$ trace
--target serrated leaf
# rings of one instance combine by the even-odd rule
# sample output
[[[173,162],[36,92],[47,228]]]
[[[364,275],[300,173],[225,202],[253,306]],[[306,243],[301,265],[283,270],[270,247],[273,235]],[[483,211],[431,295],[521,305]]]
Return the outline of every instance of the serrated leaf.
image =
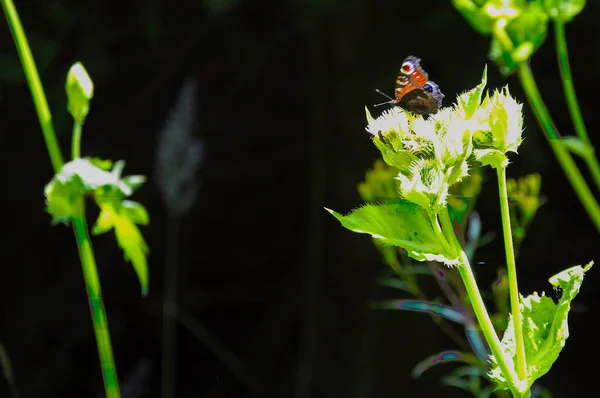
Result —
[[[474,149],[473,152],[475,159],[476,160],[481,163],[482,167],[488,165],[495,169],[506,168],[509,163],[507,156],[502,152],[498,150],[494,149]]]
[[[563,293],[557,304],[550,298],[544,295],[540,296],[536,293],[521,299],[520,306],[523,321],[522,326],[524,338],[527,369],[526,383],[528,388],[540,377],[547,373],[558,357],[569,335],[568,324],[568,313],[570,309],[571,302],[578,293],[585,273],[591,267],[592,262],[585,267],[578,266],[570,268],[550,278],[550,282],[553,286],[563,288]],[[516,360],[516,345],[514,335],[514,325],[511,317],[506,331],[501,342],[502,349],[509,366],[511,368]],[[506,390],[509,386],[502,375],[494,357],[491,356],[492,368],[489,375],[502,388]]]
[[[419,261],[426,259],[444,262],[448,264],[455,264],[457,259],[446,250],[444,237],[435,233],[428,214],[423,208],[407,201],[401,201],[377,205],[373,204],[365,205],[356,209],[349,214],[345,216],[326,208],[333,216],[337,218],[344,227],[354,232],[369,234],[374,238],[382,240],[384,243],[406,249],[409,256]]]

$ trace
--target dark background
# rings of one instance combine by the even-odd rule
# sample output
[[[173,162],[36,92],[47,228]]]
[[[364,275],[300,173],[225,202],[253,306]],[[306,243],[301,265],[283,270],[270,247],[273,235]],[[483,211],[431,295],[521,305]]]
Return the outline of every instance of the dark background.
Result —
[[[369,237],[348,232],[323,210],[324,205],[344,213],[361,203],[355,188],[378,155],[365,130],[364,107],[383,101],[374,88],[391,94],[398,67],[406,55],[415,54],[446,95],[444,105],[450,105],[458,93],[476,86],[486,61],[489,39],[476,34],[447,1],[250,1],[232,0],[118,2],[15,1],[43,79],[64,155],[69,153],[71,121],[65,109],[64,78],[71,64],[81,60],[91,75],[96,89],[83,137],[82,154],[127,161],[125,174],[145,174],[150,180],[133,198],[148,207],[152,224],[142,229],[150,247],[150,295],[143,299],[133,268],[124,259],[111,233],[93,238],[119,375],[134,390],[123,397],[159,397],[162,277],[167,233],[166,211],[153,179],[157,138],[185,77],[195,77],[199,87],[198,132],[207,150],[198,177],[201,187],[194,207],[181,223],[179,254],[182,264],[179,304],[238,358],[243,376],[237,375],[208,347],[214,344],[179,327],[178,338],[177,397],[467,397],[466,393],[437,382],[454,365],[443,365],[426,372],[420,380],[411,379],[410,370],[418,361],[440,350],[457,348],[423,313],[373,312],[366,307],[369,299],[387,294],[375,281],[384,268]],[[11,360],[20,397],[99,397],[103,390],[97,352],[75,240],[69,227],[53,226],[44,210],[43,186],[53,177],[50,162],[7,25],[0,29],[0,128],[3,238],[0,254],[0,339]],[[525,140],[507,173],[513,177],[539,171],[548,203],[541,208],[522,247],[519,262],[520,290],[525,294],[549,289],[547,278],[564,268],[599,258],[598,234],[580,206],[526,104],[525,109]],[[581,310],[570,315],[571,337],[552,371],[540,380],[557,397],[591,396],[595,392],[600,345],[596,333],[599,273],[592,268],[576,301]],[[567,28],[573,74],[592,143],[598,144],[597,96],[600,56],[597,20],[600,4],[592,2]],[[562,135],[573,133],[561,91],[551,29],[547,41],[530,62],[540,88]],[[500,232],[494,175],[489,174],[478,205],[485,231]],[[476,269],[483,289],[491,286],[497,261],[503,261],[503,244],[498,240],[478,252]],[[521,102],[525,100],[516,76],[504,79],[490,63],[489,88],[507,84]],[[9,396],[5,381],[0,378],[0,397]],[[97,213],[89,209],[90,224]]]

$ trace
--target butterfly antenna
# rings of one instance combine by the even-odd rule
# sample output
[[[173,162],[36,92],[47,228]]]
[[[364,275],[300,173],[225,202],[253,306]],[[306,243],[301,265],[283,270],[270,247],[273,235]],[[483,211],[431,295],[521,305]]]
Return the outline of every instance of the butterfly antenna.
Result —
[[[380,90],[379,89],[375,89],[376,92],[382,95],[390,100],[390,101],[383,102],[378,104],[375,104],[374,107],[377,107],[382,105],[394,103],[395,100],[391,97]]]
[[[384,96],[392,101],[394,101],[394,99],[380,90],[379,89],[375,89],[376,92]]]

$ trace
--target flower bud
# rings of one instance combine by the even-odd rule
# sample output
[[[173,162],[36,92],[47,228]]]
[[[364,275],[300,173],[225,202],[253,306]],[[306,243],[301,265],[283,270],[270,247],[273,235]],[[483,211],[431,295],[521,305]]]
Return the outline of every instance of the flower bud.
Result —
[[[82,126],[89,111],[89,103],[93,95],[94,86],[87,72],[81,63],[77,61],[70,69],[68,73],[65,87],[68,99],[68,103],[67,107],[69,112],[78,124]]]

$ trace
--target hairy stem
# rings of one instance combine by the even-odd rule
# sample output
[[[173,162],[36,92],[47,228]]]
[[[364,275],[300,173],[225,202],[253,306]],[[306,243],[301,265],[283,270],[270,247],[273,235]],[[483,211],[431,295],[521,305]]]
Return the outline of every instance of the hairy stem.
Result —
[[[521,313],[519,307],[520,298],[518,289],[516,269],[516,264],[514,252],[507,191],[506,182],[506,168],[498,168],[497,172],[501,212],[505,249],[508,278],[512,318],[513,322],[515,337],[517,363],[516,361],[517,374],[521,380],[525,380],[526,376],[526,362]]]
[[[461,262],[457,266],[474,312],[485,339],[489,347],[491,352],[494,356],[503,375],[507,382],[514,397],[527,397],[517,390],[518,377],[512,368],[508,366],[502,350],[500,341],[495,331],[493,324],[487,311],[478,287],[466,253],[462,249],[455,235],[452,234],[453,238],[451,243],[458,254]],[[440,219],[443,229],[447,231],[446,236],[450,236],[450,231],[453,231],[452,224],[447,208],[444,208],[440,214]]]

